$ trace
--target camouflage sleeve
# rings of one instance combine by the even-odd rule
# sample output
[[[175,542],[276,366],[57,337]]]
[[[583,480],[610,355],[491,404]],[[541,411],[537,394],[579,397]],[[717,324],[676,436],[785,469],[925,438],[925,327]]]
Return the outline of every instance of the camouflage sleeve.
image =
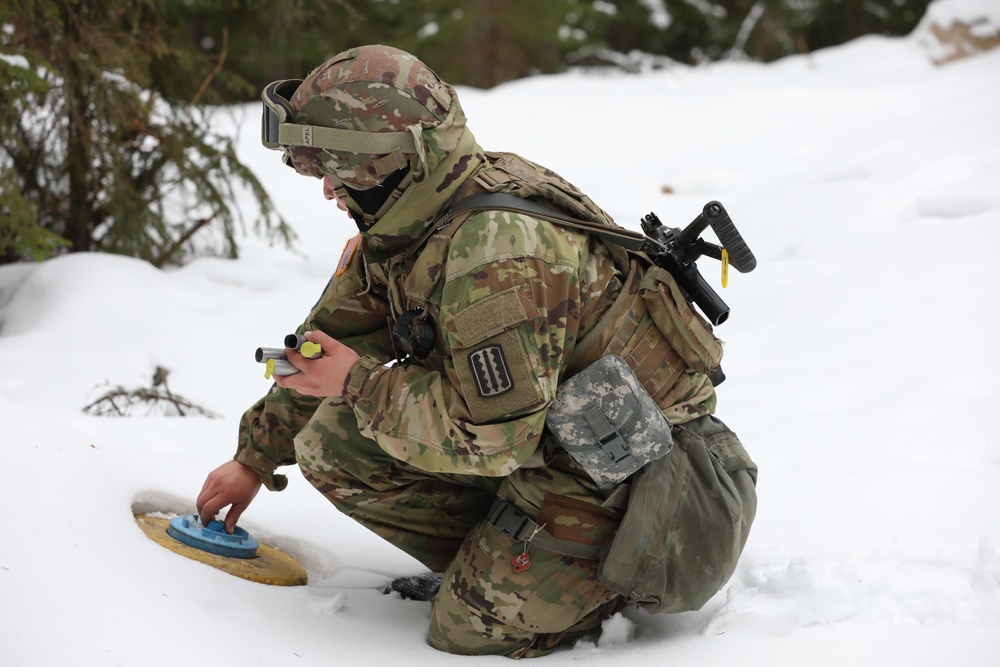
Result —
[[[241,420],[235,459],[251,467],[266,487],[272,490],[282,490],[288,482],[283,476],[273,474],[278,467],[295,463],[294,438],[310,419],[322,400],[273,385],[268,393],[244,413]],[[364,289],[360,252],[340,269],[330,281],[321,297],[297,332],[308,330],[321,330],[363,354],[387,362],[391,354],[391,345],[385,325],[388,308],[385,302]]]
[[[375,439],[383,449],[395,457],[428,471],[503,477],[513,471],[533,454],[543,433],[545,412],[579,333],[586,288],[607,284],[614,269],[610,260],[597,262],[584,234],[521,215],[491,212],[475,215],[463,224],[451,243],[444,275],[439,326],[447,353],[443,372],[411,364],[384,368],[375,358],[363,357],[350,371],[343,398],[353,407],[363,434]]]

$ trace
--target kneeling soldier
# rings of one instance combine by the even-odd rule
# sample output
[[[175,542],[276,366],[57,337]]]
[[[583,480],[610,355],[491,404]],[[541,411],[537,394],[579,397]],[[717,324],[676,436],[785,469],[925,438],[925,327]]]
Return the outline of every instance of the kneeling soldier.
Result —
[[[514,154],[483,152],[469,130],[455,91],[414,56],[386,46],[365,46],[336,55],[301,80],[277,81],[264,90],[263,142],[300,174],[322,179],[325,195],[349,213],[361,232],[347,243],[331,281],[297,332],[323,348],[323,355],[309,359],[290,349],[286,359],[300,371],[283,377],[243,416],[235,458],[210,474],[197,501],[204,522],[228,505],[227,526],[231,529],[261,486],[280,491],[288,481],[275,469],[296,463],[308,481],[342,511],[443,576],[433,600],[429,642],[449,653],[535,657],[591,630],[630,601],[664,613],[699,608],[732,574],[754,516],[756,469],[734,434],[713,415],[717,398],[710,378],[723,353],[707,322],[691,309],[669,273],[579,227],[560,223],[560,216],[615,228],[613,221],[585,195],[554,173]],[[540,214],[513,207],[462,207],[462,200],[485,193],[509,193],[543,208]],[[639,516],[656,518],[649,534]]]

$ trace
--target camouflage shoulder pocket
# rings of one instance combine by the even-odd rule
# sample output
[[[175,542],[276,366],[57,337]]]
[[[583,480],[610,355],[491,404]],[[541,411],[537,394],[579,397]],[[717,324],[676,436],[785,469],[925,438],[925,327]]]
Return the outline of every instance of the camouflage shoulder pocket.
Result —
[[[648,463],[666,455],[672,447],[671,425],[645,390],[632,370],[621,356],[606,355],[561,385],[546,417],[546,424],[557,441],[587,472],[601,488],[610,488],[620,483]]]

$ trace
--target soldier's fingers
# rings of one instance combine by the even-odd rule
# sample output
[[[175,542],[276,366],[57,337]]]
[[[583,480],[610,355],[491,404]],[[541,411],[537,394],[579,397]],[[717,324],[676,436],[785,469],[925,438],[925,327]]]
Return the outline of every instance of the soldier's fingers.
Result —
[[[217,491],[216,488],[217,484],[213,476],[211,474],[206,480],[196,499],[196,506],[200,512],[202,508],[213,496],[217,495]]]
[[[304,334],[309,341],[317,343],[323,348],[325,353],[329,354],[334,346],[341,345],[338,341],[322,331],[317,330],[315,331],[306,331]]]
[[[234,503],[231,507],[225,519],[225,529],[228,534],[232,534],[239,518],[248,506],[248,504],[242,503]]]
[[[301,372],[296,374],[285,376],[287,378],[294,378],[301,375],[306,374],[310,371],[310,358],[305,356],[299,351],[292,349],[288,349],[286,352],[286,357],[287,361],[297,368]]]
[[[317,396],[322,395],[322,382],[324,374],[324,364],[318,363],[321,359],[310,360],[296,351],[288,350],[288,360],[300,369],[299,373],[286,376],[273,376],[277,385],[285,389],[290,389],[309,396]]]
[[[207,525],[208,522],[214,519],[221,509],[228,504],[223,496],[217,495],[213,495],[202,504],[199,509],[199,517],[202,525]]]
[[[196,499],[196,506],[200,513],[200,511],[208,497],[207,487],[207,483],[203,486]]]
[[[304,372],[291,376],[286,376],[275,380],[278,385],[285,389],[290,389],[307,396],[318,396],[317,382]]]
[[[301,391],[302,385],[304,378],[303,373],[301,372],[296,374],[283,376],[276,375],[272,378],[278,386],[284,389],[291,389],[297,391]]]

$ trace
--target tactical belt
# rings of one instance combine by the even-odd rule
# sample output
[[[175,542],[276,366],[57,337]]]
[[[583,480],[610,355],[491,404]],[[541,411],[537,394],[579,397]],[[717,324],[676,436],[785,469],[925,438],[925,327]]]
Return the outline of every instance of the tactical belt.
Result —
[[[603,550],[601,546],[580,543],[554,537],[517,508],[498,497],[485,518],[487,523],[518,542],[527,542],[544,550],[561,555],[590,560],[600,560]]]

